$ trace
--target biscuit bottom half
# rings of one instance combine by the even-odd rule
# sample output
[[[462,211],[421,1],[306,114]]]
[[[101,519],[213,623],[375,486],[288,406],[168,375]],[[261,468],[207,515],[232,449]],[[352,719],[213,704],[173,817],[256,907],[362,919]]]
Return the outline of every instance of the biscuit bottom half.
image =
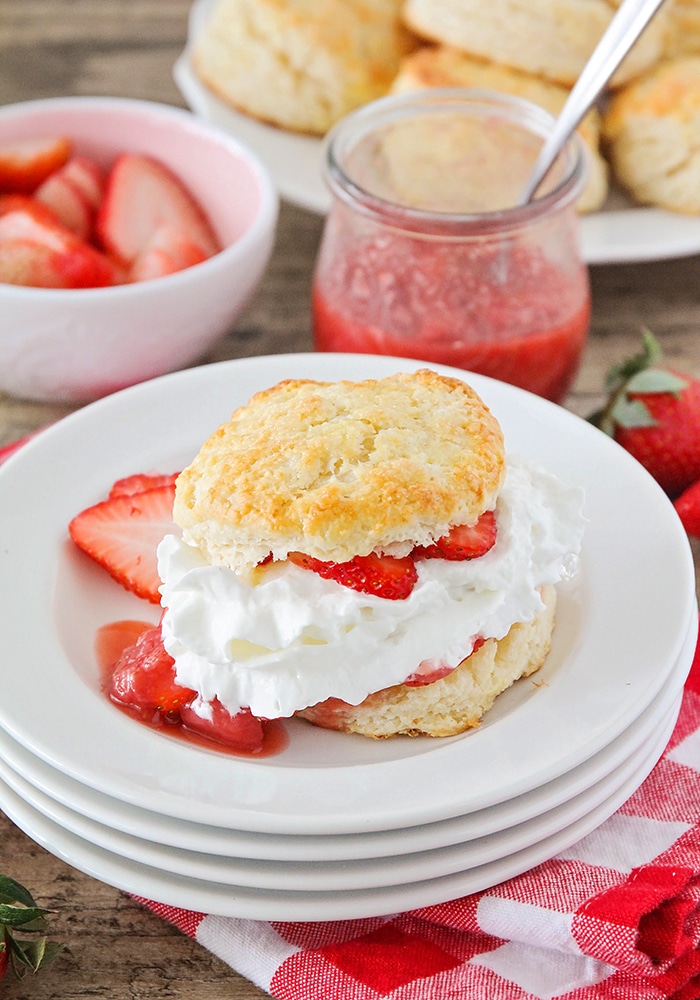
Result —
[[[397,735],[446,737],[456,735],[479,725],[484,715],[493,705],[497,697],[520,678],[531,675],[541,667],[550,649],[555,620],[556,592],[552,585],[540,588],[545,608],[532,622],[515,624],[502,640],[489,639],[446,676],[422,686],[396,685],[371,694],[357,707],[332,698],[296,713],[317,726],[377,738],[385,738]]]

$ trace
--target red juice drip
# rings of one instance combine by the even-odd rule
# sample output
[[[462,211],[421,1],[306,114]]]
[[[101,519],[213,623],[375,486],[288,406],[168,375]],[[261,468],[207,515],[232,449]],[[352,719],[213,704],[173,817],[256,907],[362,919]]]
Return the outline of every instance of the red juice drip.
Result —
[[[182,725],[178,716],[165,716],[160,712],[146,711],[124,705],[110,698],[110,703],[131,718],[151,729],[196,746],[213,751],[241,758],[259,759],[277,755],[288,746],[289,739],[282,720],[263,721],[263,744],[260,749],[252,752],[237,749],[215,741]],[[123,620],[106,624],[98,629],[95,638],[95,652],[101,678],[102,687],[107,697],[112,672],[122,652],[134,643],[142,632],[153,627],[153,623],[133,620]]]

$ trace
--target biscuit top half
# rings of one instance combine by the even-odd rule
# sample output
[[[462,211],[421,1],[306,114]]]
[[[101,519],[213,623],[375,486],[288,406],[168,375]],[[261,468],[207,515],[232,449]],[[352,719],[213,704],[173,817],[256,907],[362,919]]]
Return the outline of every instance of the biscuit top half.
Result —
[[[186,541],[199,547],[210,563],[245,572],[270,555],[282,560],[295,550],[319,559],[341,562],[374,551],[402,555],[445,534],[453,524],[473,524],[484,511],[493,508],[505,474],[503,434],[496,419],[471,387],[459,380],[422,370],[376,380],[328,382],[289,379],[255,395],[209,437],[191,464],[178,476],[173,513]]]

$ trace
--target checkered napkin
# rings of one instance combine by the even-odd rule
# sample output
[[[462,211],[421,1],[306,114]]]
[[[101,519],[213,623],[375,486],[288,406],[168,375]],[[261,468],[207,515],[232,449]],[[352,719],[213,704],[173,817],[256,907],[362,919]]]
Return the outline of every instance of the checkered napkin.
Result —
[[[700,996],[700,644],[686,686],[678,722],[664,755],[638,791],[604,824],[571,848],[530,871],[490,889],[447,903],[380,918],[315,923],[269,922],[227,918],[186,911],[143,900],[147,906],[191,936],[277,1000],[698,1000]]]
[[[221,917],[184,910],[142,899],[142,903],[206,947],[277,1000],[698,1000],[700,996],[700,644],[687,681],[678,722],[664,755],[638,791],[607,822],[569,849],[526,873],[490,889],[443,904],[379,918],[330,922],[265,922]]]

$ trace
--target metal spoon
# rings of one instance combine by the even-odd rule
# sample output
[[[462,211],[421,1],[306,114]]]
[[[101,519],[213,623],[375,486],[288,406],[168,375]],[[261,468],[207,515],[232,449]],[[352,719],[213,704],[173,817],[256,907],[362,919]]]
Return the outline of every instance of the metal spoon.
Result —
[[[582,71],[540,152],[531,175],[521,197],[521,205],[531,201],[537,189],[565,144],[584,116],[596,100],[620,63],[642,31],[664,0],[624,0],[619,8]]]

